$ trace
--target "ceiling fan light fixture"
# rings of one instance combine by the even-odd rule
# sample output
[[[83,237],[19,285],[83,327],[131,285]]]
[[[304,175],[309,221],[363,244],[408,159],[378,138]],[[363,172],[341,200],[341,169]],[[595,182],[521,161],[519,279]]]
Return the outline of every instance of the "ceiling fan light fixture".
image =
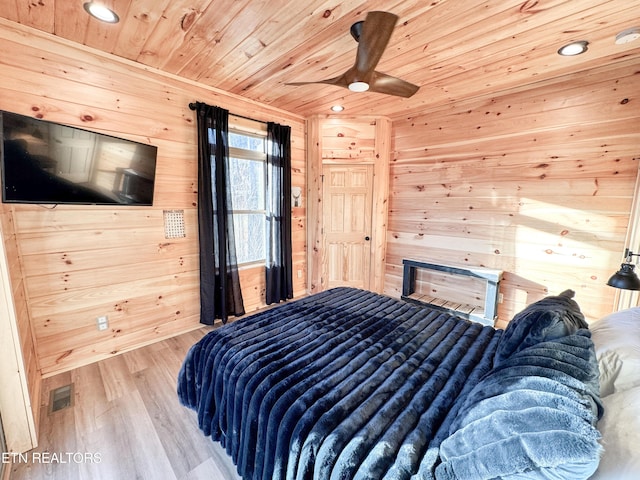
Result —
[[[557,53],[563,56],[573,56],[581,54],[587,51],[589,42],[584,40],[580,41],[572,42],[560,48]]]
[[[118,23],[119,19],[118,15],[112,10],[105,6],[99,3],[91,1],[92,2],[85,2],[83,5],[85,11],[95,18],[103,22],[108,23]]]
[[[364,92],[368,90],[369,90],[369,84],[365,82],[359,81],[354,81],[348,85],[348,89],[354,92]]]

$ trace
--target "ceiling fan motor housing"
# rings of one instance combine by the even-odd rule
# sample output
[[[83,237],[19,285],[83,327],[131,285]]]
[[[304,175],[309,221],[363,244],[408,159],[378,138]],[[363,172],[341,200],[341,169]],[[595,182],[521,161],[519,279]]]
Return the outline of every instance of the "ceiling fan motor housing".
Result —
[[[361,20],[353,24],[350,28],[350,32],[352,36],[355,40],[357,42],[359,42],[364,22],[365,21]]]

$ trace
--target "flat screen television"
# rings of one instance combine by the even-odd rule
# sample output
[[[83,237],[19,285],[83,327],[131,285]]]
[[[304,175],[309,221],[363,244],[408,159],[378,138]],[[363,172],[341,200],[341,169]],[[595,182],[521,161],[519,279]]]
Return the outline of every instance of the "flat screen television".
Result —
[[[0,131],[2,138],[0,145],[0,164],[2,176],[2,202],[7,203],[122,205],[152,205],[155,179],[157,147],[150,145],[0,110]]]

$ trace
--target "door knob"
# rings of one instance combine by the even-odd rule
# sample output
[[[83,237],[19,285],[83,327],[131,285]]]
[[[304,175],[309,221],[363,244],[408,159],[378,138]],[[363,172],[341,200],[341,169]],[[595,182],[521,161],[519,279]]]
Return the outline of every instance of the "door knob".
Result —
[[[365,241],[369,241],[370,239],[370,237],[369,236],[365,236]]]

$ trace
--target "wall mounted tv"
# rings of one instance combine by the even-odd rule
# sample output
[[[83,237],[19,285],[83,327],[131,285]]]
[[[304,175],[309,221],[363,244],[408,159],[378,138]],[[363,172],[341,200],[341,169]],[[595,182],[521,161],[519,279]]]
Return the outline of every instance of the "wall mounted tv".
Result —
[[[0,145],[0,158],[2,174],[2,202],[7,203],[122,205],[152,205],[155,179],[157,147],[38,119],[9,112],[0,111],[2,141]]]

